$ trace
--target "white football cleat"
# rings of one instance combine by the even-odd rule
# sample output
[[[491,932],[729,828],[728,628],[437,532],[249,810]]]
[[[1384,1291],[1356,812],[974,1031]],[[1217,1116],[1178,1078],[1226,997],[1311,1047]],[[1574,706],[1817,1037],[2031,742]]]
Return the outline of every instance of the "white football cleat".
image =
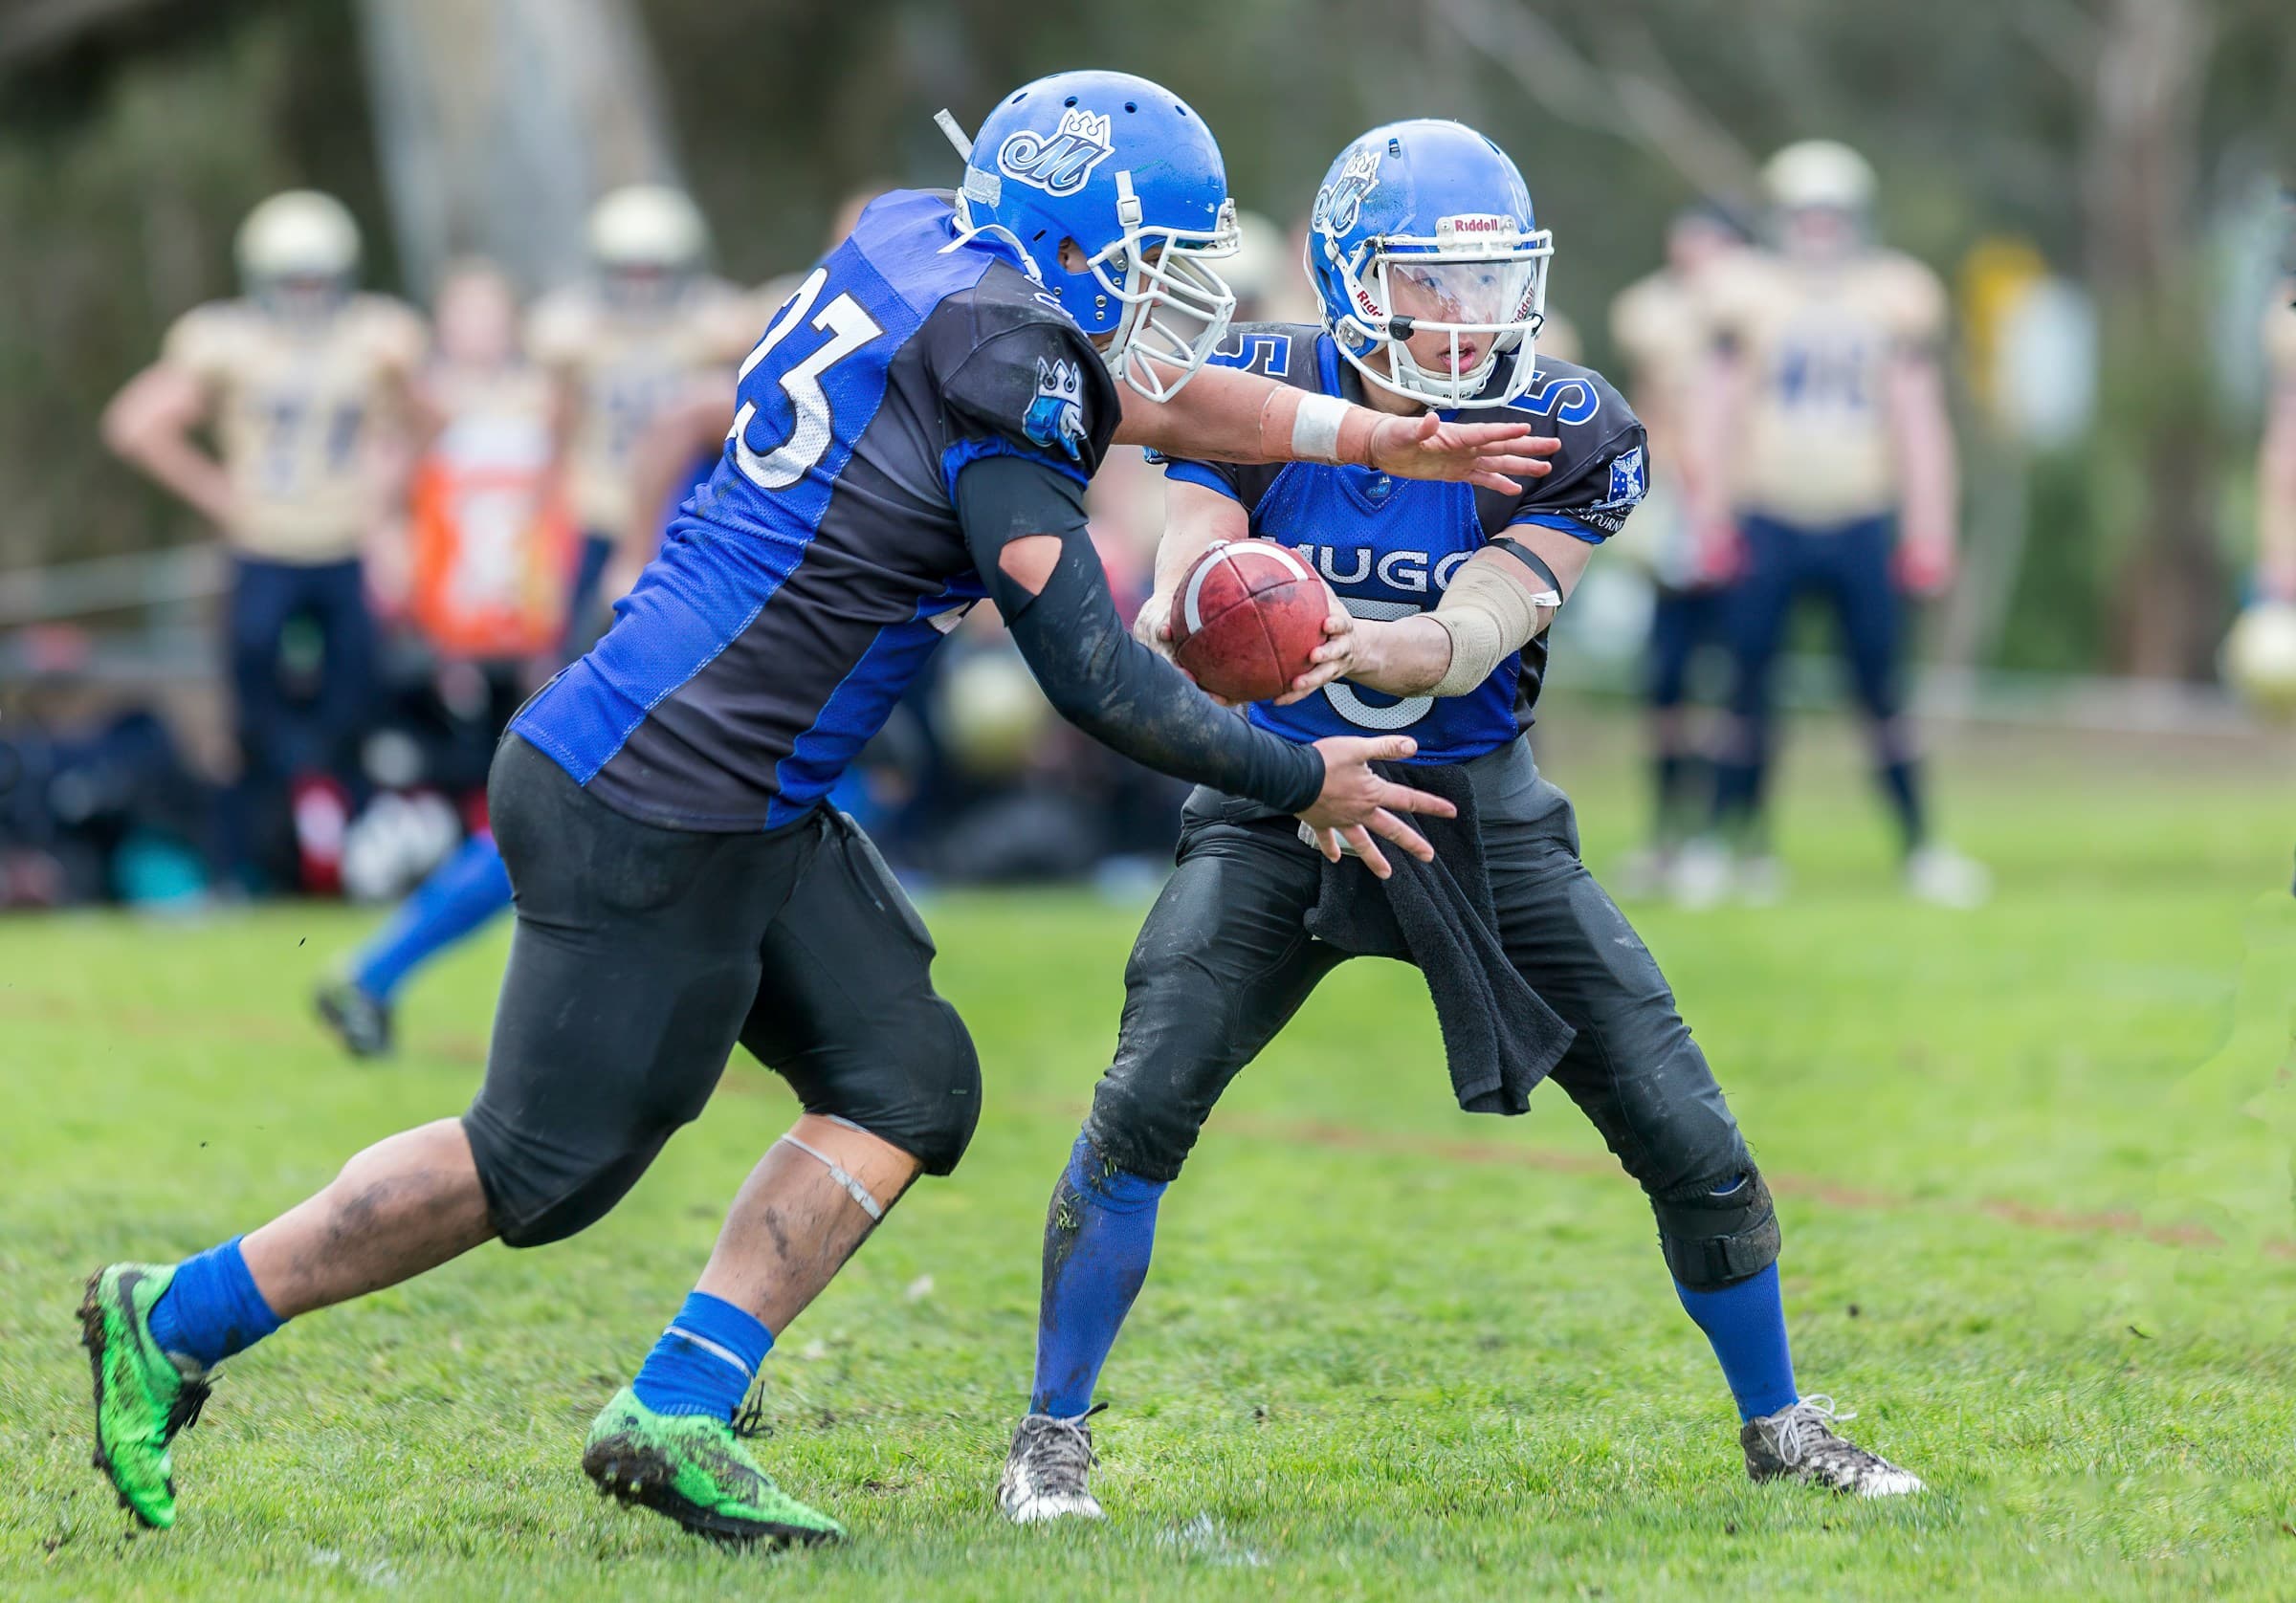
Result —
[[[1024,1525],[1066,1518],[1104,1519],[1104,1511],[1089,1489],[1089,1471],[1096,1462],[1088,1420],[1097,1409],[1070,1419],[1032,1413],[1020,1421],[995,1495],[998,1507],[1012,1523]]]
[[[1665,894],[1671,883],[1675,852],[1670,848],[1652,845],[1628,853],[1603,882],[1616,897],[1627,900],[1650,900]]]
[[[1733,860],[1728,848],[1711,838],[1699,838],[1687,843],[1675,856],[1670,871],[1668,889],[1677,905],[1689,911],[1705,911],[1716,907],[1729,895],[1733,880]]]
[[[1747,1421],[1740,1436],[1749,1479],[1756,1482],[1790,1478],[1864,1499],[1906,1495],[1925,1490],[1922,1480],[1838,1435],[1832,1425],[1855,1417],[1854,1414],[1837,1413],[1830,1397],[1821,1395],[1802,1399],[1776,1413]]]
[[[1783,902],[1789,877],[1780,860],[1769,852],[1740,858],[1734,868],[1734,888],[1739,903],[1751,907],[1772,907]]]
[[[1992,893],[1992,875],[1985,866],[1946,846],[1931,845],[1918,847],[1906,858],[1903,882],[1909,894],[1921,901],[1954,910],[1969,911],[1983,905]]]

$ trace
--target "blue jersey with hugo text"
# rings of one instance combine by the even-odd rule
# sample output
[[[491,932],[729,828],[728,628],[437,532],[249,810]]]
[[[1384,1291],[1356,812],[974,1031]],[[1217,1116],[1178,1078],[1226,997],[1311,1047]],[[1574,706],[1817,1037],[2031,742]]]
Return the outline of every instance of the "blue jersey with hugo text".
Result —
[[[511,726],[607,803],[630,816],[676,827],[721,832],[777,827],[806,815],[828,794],[963,610],[985,595],[953,509],[955,478],[965,464],[992,454],[1025,455],[1087,480],[1103,455],[1120,412],[1112,376],[1078,327],[1001,246],[957,236],[946,196],[899,190],[877,200],[777,313],[740,370],[738,413],[719,460],[667,530],[660,554],[617,609],[613,628],[528,704]]]
[[[1299,549],[1358,618],[1389,620],[1434,607],[1461,564],[1494,538],[1518,525],[1547,526],[1597,543],[1618,531],[1646,487],[1644,428],[1618,392],[1595,371],[1541,357],[1535,384],[1511,406],[1473,412],[1472,421],[1531,420],[1562,441],[1548,475],[1524,480],[1522,494],[1511,496],[1463,484],[1396,479],[1369,469],[1302,464],[1248,466],[1177,460],[1167,464],[1167,475],[1238,499],[1249,515],[1249,534]],[[1456,763],[1489,753],[1515,738],[1527,725],[1547,658],[1543,634],[1472,691],[1454,697],[1396,697],[1342,679],[1290,708],[1255,703],[1247,714],[1256,725],[1296,741],[1367,733],[1405,733],[1418,742],[1418,763]],[[1253,324],[1232,328],[1213,361],[1358,403],[1360,384],[1329,337],[1313,325]]]

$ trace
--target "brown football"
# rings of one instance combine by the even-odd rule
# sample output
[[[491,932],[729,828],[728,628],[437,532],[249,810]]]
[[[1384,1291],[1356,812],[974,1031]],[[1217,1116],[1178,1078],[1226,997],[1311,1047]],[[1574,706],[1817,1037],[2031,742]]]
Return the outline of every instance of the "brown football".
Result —
[[[1299,552],[1276,542],[1257,538],[1214,544],[1185,574],[1173,604],[1172,624],[1176,661],[1208,692],[1233,702],[1266,701],[1285,693],[1292,679],[1309,669],[1311,652],[1326,638],[1322,627],[1332,608],[1331,592]]]

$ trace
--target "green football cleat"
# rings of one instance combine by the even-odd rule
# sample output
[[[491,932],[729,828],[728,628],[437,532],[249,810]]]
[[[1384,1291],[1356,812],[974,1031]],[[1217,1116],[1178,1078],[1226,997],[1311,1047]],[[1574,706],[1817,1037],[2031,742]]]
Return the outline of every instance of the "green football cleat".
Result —
[[[840,1540],[845,1533],[836,1522],[783,1493],[753,1459],[736,1426],[713,1416],[659,1414],[644,1405],[627,1386],[612,1398],[590,1428],[582,1465],[603,1494],[662,1513],[688,1529],[725,1542],[820,1543]]]
[[[152,1341],[148,1322],[151,1309],[172,1282],[175,1267],[118,1263],[90,1276],[80,1308],[81,1337],[92,1366],[97,1441],[91,1462],[109,1477],[121,1504],[147,1527],[164,1528],[173,1526],[176,1506],[168,1446],[177,1433],[194,1423],[210,1392],[201,1371],[187,1372]]]

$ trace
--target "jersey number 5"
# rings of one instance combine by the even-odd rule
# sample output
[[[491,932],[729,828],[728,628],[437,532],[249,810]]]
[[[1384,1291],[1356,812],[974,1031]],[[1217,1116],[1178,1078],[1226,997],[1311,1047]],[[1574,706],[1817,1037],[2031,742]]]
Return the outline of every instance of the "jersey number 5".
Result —
[[[841,293],[829,301],[809,325],[829,338],[781,375],[779,382],[791,406],[794,421],[787,440],[762,454],[749,446],[745,433],[758,409],[755,401],[743,401],[728,432],[740,472],[762,490],[777,491],[792,486],[822,459],[833,436],[831,407],[822,381],[827,370],[883,333],[881,326],[849,295]],[[828,279],[828,267],[821,267],[805,281],[740,367],[739,380],[743,382],[810,313]]]
[[[1329,703],[1339,715],[1358,727],[1384,732],[1405,729],[1425,717],[1434,709],[1435,697],[1424,695],[1401,699],[1384,706],[1376,706],[1362,699],[1346,681],[1335,681],[1323,691]],[[1391,620],[1416,614],[1424,609],[1410,604],[1371,598],[1342,597],[1342,604],[1356,617],[1379,620]]]

